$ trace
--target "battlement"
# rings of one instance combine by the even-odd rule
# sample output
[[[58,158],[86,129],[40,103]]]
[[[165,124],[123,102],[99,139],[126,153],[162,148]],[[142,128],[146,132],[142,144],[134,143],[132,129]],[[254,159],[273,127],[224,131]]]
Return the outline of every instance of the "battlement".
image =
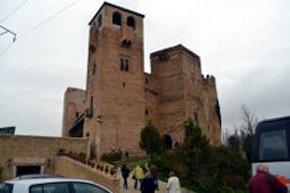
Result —
[[[202,75],[202,78],[203,84],[210,85],[215,85],[215,77],[213,75],[209,75],[207,74],[206,76]]]

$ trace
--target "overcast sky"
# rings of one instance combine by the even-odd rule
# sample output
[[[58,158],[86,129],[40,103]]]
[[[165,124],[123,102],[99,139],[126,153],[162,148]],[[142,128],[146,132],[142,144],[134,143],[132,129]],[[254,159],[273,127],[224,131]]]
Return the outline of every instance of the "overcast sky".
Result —
[[[111,0],[110,2],[136,11],[146,15],[145,20],[145,70],[149,72],[149,54],[154,51],[181,43],[201,57],[203,74],[211,74],[216,77],[218,94],[222,113],[223,128],[231,129],[239,120],[239,112],[241,104],[245,104],[260,118],[269,118],[290,115],[290,1],[286,0],[160,0]],[[0,24],[16,33],[18,38],[15,43],[11,43],[13,38],[9,33],[0,36],[0,127],[9,126],[16,126],[17,134],[49,135],[61,136],[63,105],[63,94],[67,86],[85,88],[88,40],[88,23],[104,1],[90,0],[0,0]],[[0,29],[0,34],[5,31]]]

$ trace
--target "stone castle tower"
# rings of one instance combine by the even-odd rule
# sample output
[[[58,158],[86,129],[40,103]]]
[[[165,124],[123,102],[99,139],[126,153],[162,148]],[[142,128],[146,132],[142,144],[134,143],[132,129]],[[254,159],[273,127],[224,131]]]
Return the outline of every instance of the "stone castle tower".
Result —
[[[200,58],[195,54],[181,45],[159,51],[151,54],[151,74],[144,73],[143,15],[127,9],[105,2],[90,22],[89,51],[87,71],[87,81],[86,90],[68,88],[65,93],[63,123],[63,136],[72,137],[89,137],[91,145],[91,156],[99,156],[104,152],[120,148],[134,154],[140,152],[139,143],[141,129],[145,126],[147,121],[151,120],[155,126],[159,129],[162,136],[169,138],[172,145],[182,142],[183,138],[182,123],[189,117],[193,118],[204,130],[203,132],[210,138],[213,145],[220,145],[220,118],[215,81],[213,76],[202,77]]]

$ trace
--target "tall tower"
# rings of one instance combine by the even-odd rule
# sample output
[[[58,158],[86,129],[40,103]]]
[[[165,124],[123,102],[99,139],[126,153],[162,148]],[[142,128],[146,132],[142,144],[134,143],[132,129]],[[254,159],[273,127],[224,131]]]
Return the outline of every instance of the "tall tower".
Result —
[[[154,114],[155,118],[153,122],[157,127],[162,135],[172,137],[173,144],[182,142],[184,138],[184,132],[182,129],[184,121],[190,118],[202,128],[203,134],[209,138],[212,145],[219,146],[221,142],[220,138],[221,126],[215,79],[213,76],[203,76],[201,70],[201,64],[200,57],[188,49],[181,45],[175,46],[155,52],[150,54],[152,74],[149,76],[149,85],[145,86],[148,88],[146,94],[148,101],[147,105],[151,115]],[[153,98],[151,93],[156,96]]]
[[[95,156],[99,157],[103,152],[111,151],[112,149],[119,148],[134,153],[139,152],[139,138],[141,129],[145,126],[144,111],[145,113],[145,105],[143,61],[144,52],[143,45],[143,21],[144,15],[113,5],[105,2],[90,22],[89,49],[87,72],[86,101],[86,114],[83,137],[89,137],[91,145],[91,156]]]

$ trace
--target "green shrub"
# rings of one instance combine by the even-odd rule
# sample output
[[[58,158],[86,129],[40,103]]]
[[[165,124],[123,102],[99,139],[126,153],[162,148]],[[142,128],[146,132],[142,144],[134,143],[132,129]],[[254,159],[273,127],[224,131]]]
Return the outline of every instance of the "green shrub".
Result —
[[[249,175],[247,161],[242,158],[239,154],[229,149],[221,147],[222,148],[213,147],[209,145],[209,141],[206,137],[202,135],[201,129],[190,120],[185,123],[184,128],[186,133],[184,143],[180,145],[176,148],[162,153],[153,163],[159,168],[160,174],[160,179],[166,180],[170,171],[172,170],[176,172],[179,177],[182,186],[200,193],[206,193],[210,192],[221,193],[236,193],[246,191],[246,185]]]
[[[122,158],[122,151],[120,149],[116,152],[103,153],[102,155],[101,158],[102,161],[111,163],[113,162],[120,161]]]

